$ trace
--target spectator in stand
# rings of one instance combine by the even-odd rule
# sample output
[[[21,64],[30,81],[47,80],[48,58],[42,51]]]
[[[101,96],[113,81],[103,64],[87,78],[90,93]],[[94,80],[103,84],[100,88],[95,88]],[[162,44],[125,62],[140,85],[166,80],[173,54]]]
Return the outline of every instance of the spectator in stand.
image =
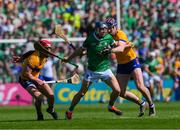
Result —
[[[148,48],[145,41],[141,43],[143,44],[141,46],[138,50],[138,54],[140,59],[140,63],[144,63],[146,59],[148,52],[149,49]]]
[[[150,52],[149,55],[150,55],[149,57],[149,61],[147,61],[145,67],[145,71],[149,74],[150,78],[150,91],[151,95],[155,100],[154,93],[154,87],[156,84],[157,88],[157,95],[156,100],[159,101],[160,101],[161,97],[163,94],[163,82],[161,78],[161,75],[157,72],[159,71],[163,71],[160,69],[163,69],[162,63],[161,65],[157,58],[157,56],[155,52]]]
[[[178,56],[177,54],[174,65],[174,83],[173,87],[170,91],[168,95],[165,100],[167,102],[169,102],[173,93],[175,92],[175,99],[178,100],[180,100],[180,94],[179,96],[177,92],[176,94],[177,89],[178,90],[180,86],[180,52]]]

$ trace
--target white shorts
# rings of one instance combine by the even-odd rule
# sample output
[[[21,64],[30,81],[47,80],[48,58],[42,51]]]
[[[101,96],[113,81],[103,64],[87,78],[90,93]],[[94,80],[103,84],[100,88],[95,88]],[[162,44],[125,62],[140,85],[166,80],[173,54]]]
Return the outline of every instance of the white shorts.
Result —
[[[142,72],[145,86],[149,88],[150,86],[150,78],[147,72],[144,71]]]
[[[98,82],[99,78],[100,79],[103,81],[108,79],[114,75],[110,69],[104,70],[106,71],[99,72],[95,72],[87,69],[84,74],[83,77],[84,80],[94,82]]]
[[[160,82],[161,80],[160,76],[156,75],[152,76],[150,78],[150,83],[153,84],[156,82]]]

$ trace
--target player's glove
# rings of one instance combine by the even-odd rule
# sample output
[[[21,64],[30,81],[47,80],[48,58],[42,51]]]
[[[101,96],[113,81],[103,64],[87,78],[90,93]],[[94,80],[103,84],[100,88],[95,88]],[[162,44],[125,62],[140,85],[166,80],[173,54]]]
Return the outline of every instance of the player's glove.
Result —
[[[111,53],[112,48],[108,47],[106,47],[101,51],[99,53],[101,56],[106,55]]]

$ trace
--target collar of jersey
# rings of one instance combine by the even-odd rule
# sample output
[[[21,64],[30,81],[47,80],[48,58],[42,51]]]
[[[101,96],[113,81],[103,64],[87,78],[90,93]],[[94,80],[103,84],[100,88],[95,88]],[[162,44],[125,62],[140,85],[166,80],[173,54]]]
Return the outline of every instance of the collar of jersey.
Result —
[[[95,31],[93,34],[96,40],[100,41],[100,39],[96,36]]]

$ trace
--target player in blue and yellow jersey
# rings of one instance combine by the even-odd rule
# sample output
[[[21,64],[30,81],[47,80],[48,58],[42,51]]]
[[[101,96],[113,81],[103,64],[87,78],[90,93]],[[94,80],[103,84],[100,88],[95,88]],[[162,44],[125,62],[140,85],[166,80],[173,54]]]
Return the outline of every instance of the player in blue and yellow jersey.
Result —
[[[58,119],[57,113],[54,110],[54,95],[52,90],[48,84],[44,83],[44,81],[38,78],[41,70],[46,62],[48,57],[48,54],[45,53],[36,49],[33,51],[28,52],[30,53],[25,53],[27,54],[23,60],[22,65],[22,71],[19,78],[19,82],[25,90],[26,89],[35,99],[35,106],[37,114],[37,120],[44,120],[43,114],[41,110],[41,104],[43,99],[43,95],[45,95],[47,97],[48,101],[48,107],[46,111],[51,114],[54,119]],[[51,49],[52,44],[50,41],[46,40],[40,40],[39,43],[41,45],[50,51]],[[15,57],[14,62],[17,62],[17,60]]]
[[[140,112],[139,116],[145,115],[144,114],[145,106],[145,102],[143,101],[141,102],[137,96],[127,91],[126,90],[128,82],[131,76],[133,76],[134,79],[138,89],[146,99],[149,104],[149,116],[155,116],[155,106],[153,102],[152,101],[151,96],[149,91],[144,85],[142,73],[140,64],[135,52],[133,49],[133,44],[130,42],[129,41],[126,35],[122,30],[118,29],[117,30],[117,25],[116,21],[112,18],[108,18],[107,20],[106,18],[106,23],[108,26],[109,30],[108,30],[111,35],[112,35],[114,40],[117,41],[118,44],[117,45],[118,47],[113,48],[109,50],[105,49],[104,51],[106,51],[111,52],[116,54],[117,62],[118,62],[117,71],[117,79],[121,88],[121,91],[120,96],[121,96],[136,103],[140,105]],[[124,44],[129,45],[131,45],[131,47],[128,47],[124,49],[124,51],[120,50],[122,49],[117,49],[120,47],[118,46],[123,46]]]
[[[87,69],[84,74],[81,88],[78,93],[74,96],[70,106],[68,110],[66,112],[66,116],[67,120],[72,118],[72,114],[75,107],[79,102],[82,97],[86,94],[91,83],[96,82],[100,79],[106,83],[106,84],[112,88],[112,94],[111,92],[108,108],[109,111],[114,113],[117,115],[121,115],[122,113],[121,111],[114,107],[114,103],[120,93],[120,88],[118,82],[116,78],[110,69],[110,65],[109,56],[108,54],[102,54],[101,51],[105,48],[110,47],[108,46],[113,46],[114,42],[114,41],[111,35],[107,33],[107,26],[105,23],[101,22],[97,22],[95,32],[89,35],[86,39],[81,47],[75,51],[72,55],[67,58],[66,62],[77,56],[82,54],[84,50],[87,50],[88,65]]]

